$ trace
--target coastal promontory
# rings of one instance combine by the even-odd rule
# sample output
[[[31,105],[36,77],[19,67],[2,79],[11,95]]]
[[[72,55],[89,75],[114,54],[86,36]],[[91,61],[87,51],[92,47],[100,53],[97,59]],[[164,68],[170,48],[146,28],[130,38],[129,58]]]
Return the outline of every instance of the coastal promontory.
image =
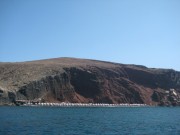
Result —
[[[128,65],[110,62],[94,60],[73,58],[55,58],[53,59],[39,60],[35,61],[7,63],[5,62],[0,62],[0,105],[12,105],[18,100],[40,100],[43,102],[54,102],[61,103],[59,102],[82,103],[107,103],[114,104],[127,103],[132,104],[163,105],[179,105],[180,93],[180,72],[176,71],[172,69],[164,69],[148,68],[144,66],[138,65]]]

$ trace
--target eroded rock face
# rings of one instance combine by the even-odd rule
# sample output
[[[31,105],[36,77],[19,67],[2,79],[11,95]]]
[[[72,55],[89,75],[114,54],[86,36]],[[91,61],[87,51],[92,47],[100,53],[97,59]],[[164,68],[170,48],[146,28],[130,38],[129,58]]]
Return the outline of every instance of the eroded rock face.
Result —
[[[150,69],[143,66],[129,65],[125,65],[114,63],[90,60],[67,58],[58,58],[60,59],[55,59],[36,61],[32,62],[18,63],[0,63],[0,104],[10,104],[17,100],[34,100],[40,98],[45,102],[80,102],[85,103],[89,102],[108,103],[142,103],[150,105],[178,105],[179,96],[180,88],[180,72],[172,70],[158,69]],[[166,94],[167,89],[168,90],[172,88],[176,90],[177,96],[171,96]]]
[[[34,81],[22,87],[17,91],[16,96],[17,94],[16,98],[19,100],[22,99],[27,100],[31,100],[39,98],[43,98],[46,100],[59,100],[57,101],[67,100],[67,101],[72,99],[75,93],[73,87],[70,82],[70,79],[66,73],[61,73],[63,74],[59,74],[52,76],[48,76],[38,81]]]

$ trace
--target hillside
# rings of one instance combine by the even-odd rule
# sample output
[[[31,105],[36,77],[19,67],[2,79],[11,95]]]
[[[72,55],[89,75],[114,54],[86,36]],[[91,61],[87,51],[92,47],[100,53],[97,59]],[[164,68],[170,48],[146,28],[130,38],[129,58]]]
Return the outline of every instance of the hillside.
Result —
[[[175,71],[170,69],[156,69],[148,68],[143,66],[135,65],[127,65],[109,62],[93,60],[70,58],[57,58],[55,59],[51,59],[35,61],[26,62],[8,63],[0,63],[0,103],[1,105],[13,103],[16,100],[35,100],[40,98],[44,102],[77,102],[86,103],[90,102],[97,103],[141,103],[151,105],[178,105],[179,96],[180,92],[180,72]],[[166,93],[171,89],[175,89],[175,94],[171,93]]]

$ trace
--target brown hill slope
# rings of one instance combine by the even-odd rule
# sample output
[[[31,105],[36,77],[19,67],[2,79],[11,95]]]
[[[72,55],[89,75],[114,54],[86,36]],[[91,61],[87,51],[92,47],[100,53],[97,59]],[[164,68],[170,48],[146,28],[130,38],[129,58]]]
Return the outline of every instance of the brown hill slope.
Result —
[[[172,70],[164,69],[153,69],[147,68],[143,66],[131,65],[127,65],[115,63],[93,60],[80,59],[72,58],[57,58],[53,59],[34,61],[29,62],[9,63],[0,63],[0,104],[9,104],[17,100],[32,100],[40,98],[47,102],[90,102],[113,103],[143,103],[151,105],[162,104],[177,104],[179,94],[180,90],[180,72]],[[175,89],[177,95],[172,95],[164,93],[171,88]]]

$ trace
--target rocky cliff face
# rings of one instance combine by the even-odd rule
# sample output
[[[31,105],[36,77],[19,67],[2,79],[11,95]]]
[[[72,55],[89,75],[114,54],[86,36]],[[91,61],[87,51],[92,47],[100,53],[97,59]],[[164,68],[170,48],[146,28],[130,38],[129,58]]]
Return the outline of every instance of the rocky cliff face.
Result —
[[[150,105],[178,105],[180,89],[180,72],[172,70],[160,69],[150,69],[143,66],[131,65],[126,65],[114,63],[100,61],[80,59],[68,58],[58,58],[54,59],[17,63],[0,63],[0,104],[12,104],[16,100],[35,100],[41,98],[45,102],[79,102],[86,103],[90,102],[107,103],[142,103]],[[167,94],[167,91],[171,89],[175,89],[176,95],[171,94]]]

